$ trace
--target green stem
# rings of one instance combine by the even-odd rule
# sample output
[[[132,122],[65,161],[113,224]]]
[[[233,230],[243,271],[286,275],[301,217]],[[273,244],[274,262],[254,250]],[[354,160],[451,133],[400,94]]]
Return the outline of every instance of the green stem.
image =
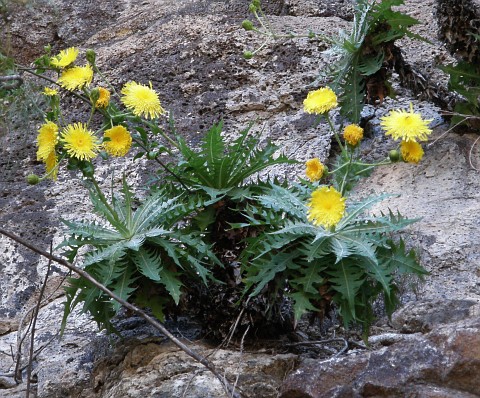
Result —
[[[326,115],[325,116],[330,127],[330,128],[334,134],[336,140],[338,144],[342,151],[343,152],[347,151],[346,150],[342,143],[338,134],[334,127],[334,126],[329,116],[328,112],[324,114]]]
[[[119,96],[115,89],[108,80],[105,76],[96,65],[93,65],[93,68],[95,72],[99,74],[102,79],[107,85],[112,92],[114,94],[118,97]]]
[[[117,212],[112,208],[102,191],[94,177],[95,176],[91,176],[87,178],[92,184],[99,198],[105,206],[117,223],[118,224],[117,226],[120,231],[122,235],[127,236],[129,231],[125,228],[122,222],[120,222]]]
[[[192,193],[192,192],[189,187],[185,184],[181,178],[159,159],[158,160],[158,156],[157,155],[154,159],[166,172],[173,176],[188,193]],[[144,150],[148,152],[149,149],[140,141],[134,138],[134,140],[137,144],[140,147]]]
[[[58,161],[56,165],[45,175],[39,179],[39,182],[42,181],[52,175],[57,169],[58,171],[59,166],[61,162],[66,156],[64,153]]]
[[[163,138],[167,140],[174,148],[179,149],[180,149],[179,145],[171,138],[161,129],[152,123],[144,119],[141,119],[143,123],[153,130],[157,130]]]
[[[342,196],[344,196],[347,179],[350,172],[351,167],[353,160],[353,151],[350,156],[349,161],[347,164],[347,170],[343,177],[343,178],[340,191]]]
[[[360,166],[367,166],[367,169],[362,170],[360,173],[364,171],[365,170],[379,166],[391,164],[393,163],[389,160],[386,160],[378,163],[370,163],[356,162],[352,162],[352,164]],[[337,172],[345,167],[346,167],[350,164],[349,163],[345,163],[336,169],[328,173],[332,174],[336,172]]]
[[[38,74],[29,68],[27,68],[17,65],[15,65],[16,68],[20,70],[24,71],[33,75],[40,78],[50,82],[61,88],[63,88],[62,86],[52,79],[46,76]],[[88,98],[84,97],[73,91],[71,91],[67,90],[67,92],[75,96],[81,100],[90,104],[90,100]]]

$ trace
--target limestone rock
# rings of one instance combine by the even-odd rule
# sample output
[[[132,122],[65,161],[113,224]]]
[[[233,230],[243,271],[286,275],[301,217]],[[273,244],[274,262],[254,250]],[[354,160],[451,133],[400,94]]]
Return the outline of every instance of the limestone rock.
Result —
[[[480,369],[480,319],[476,317],[455,324],[444,325],[426,335],[417,334],[415,338],[408,339],[376,351],[352,354],[344,358],[319,362],[315,360],[306,360],[286,378],[280,397],[285,398],[396,397],[414,396],[419,397],[452,398],[472,398],[478,396],[478,376]]]

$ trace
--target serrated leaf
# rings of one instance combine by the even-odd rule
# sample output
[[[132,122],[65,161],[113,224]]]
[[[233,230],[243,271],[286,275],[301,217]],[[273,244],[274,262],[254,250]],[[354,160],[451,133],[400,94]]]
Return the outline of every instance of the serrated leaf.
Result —
[[[330,250],[335,254],[336,258],[336,263],[340,262],[342,259],[351,255],[352,255],[353,251],[351,247],[348,242],[343,240],[336,237],[331,237],[328,241],[329,247],[330,245]]]
[[[322,266],[317,262],[311,263],[307,266],[299,269],[300,276],[291,279],[291,284],[297,285],[296,288],[300,288],[301,291],[308,293],[314,294],[318,294],[318,285],[322,284],[324,280],[321,274],[326,268],[325,266]]]
[[[180,281],[177,277],[178,273],[171,271],[164,267],[160,271],[160,283],[165,286],[165,287],[177,305],[178,305],[180,300],[182,283]]]
[[[309,298],[301,291],[289,294],[288,296],[293,299],[294,303],[294,314],[295,322],[296,324],[303,314],[309,311],[318,311],[318,309],[312,305]]]
[[[348,309],[354,318],[356,317],[355,313],[356,295],[364,281],[364,273],[356,267],[352,266],[351,260],[344,260],[339,261],[333,268],[326,271],[330,276],[329,281],[333,290],[341,295],[341,299],[345,301],[348,305]]]
[[[131,295],[136,289],[136,287],[130,287],[138,277],[134,277],[132,270],[128,267],[123,274],[118,278],[112,286],[111,290],[119,297],[127,302]],[[116,313],[121,308],[121,304],[115,300],[113,303],[113,307]]]
[[[148,250],[142,247],[141,246],[137,252],[131,252],[131,256],[138,270],[145,276],[150,279],[154,281],[161,281],[160,273],[162,269],[162,263],[161,254],[152,250]]]
[[[375,56],[361,56],[358,66],[358,70],[364,75],[369,76],[375,74],[382,66],[384,59],[384,54],[385,53],[381,52]]]
[[[415,252],[412,248],[407,254],[404,240],[400,239],[397,245],[392,239],[387,242],[389,247],[385,248],[379,247],[377,256],[384,266],[390,270],[390,272],[397,272],[401,274],[407,273],[411,273],[419,275],[425,275],[429,273],[420,265]]]
[[[280,252],[272,256],[266,261],[262,261],[257,274],[247,277],[246,280],[247,285],[252,285],[256,284],[256,286],[252,293],[250,293],[250,296],[256,296],[264,288],[266,284],[272,280],[280,273],[284,272],[290,265],[297,256],[297,252],[288,253],[284,253]]]

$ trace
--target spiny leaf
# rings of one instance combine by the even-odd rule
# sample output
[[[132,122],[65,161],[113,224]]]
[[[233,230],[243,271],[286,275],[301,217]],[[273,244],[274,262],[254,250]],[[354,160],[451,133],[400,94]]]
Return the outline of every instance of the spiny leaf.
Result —
[[[259,272],[255,275],[250,276],[246,278],[246,282],[248,286],[256,284],[256,286],[250,296],[256,296],[264,287],[267,283],[274,279],[276,275],[286,270],[292,262],[297,256],[297,253],[295,251],[291,253],[283,253],[281,252],[274,255],[266,261],[261,261],[261,267],[259,267]]]
[[[125,254],[125,247],[123,242],[118,242],[108,246],[96,248],[96,250],[89,252],[85,255],[85,258],[83,263],[83,267],[98,263],[104,260],[109,260],[113,261],[121,259]]]
[[[398,245],[392,240],[388,240],[387,243],[389,247],[386,248],[378,247],[378,257],[382,264],[390,270],[390,272],[399,272],[400,274],[407,273],[414,273],[418,275],[425,275],[429,273],[419,264],[416,254],[412,248],[407,254],[404,240],[400,239]]]
[[[333,269],[326,270],[331,277],[329,279],[333,290],[340,294],[342,298],[347,302],[351,313],[355,318],[356,295],[364,281],[364,273],[356,267],[353,266],[351,260],[342,259],[338,262]]]
[[[123,274],[118,278],[112,286],[111,290],[119,297],[126,301],[127,301],[130,296],[136,289],[136,287],[130,287],[138,277],[135,277],[132,268],[127,268]],[[113,304],[113,307],[116,313],[120,309],[121,305],[119,302],[115,301]]]
[[[160,269],[160,283],[163,284],[175,302],[178,306],[180,300],[182,283],[180,281],[177,277],[178,273],[171,271],[165,267]]]
[[[310,263],[307,267],[303,267],[299,269],[301,276],[296,277],[291,279],[291,283],[295,285],[301,285],[297,287],[303,292],[314,294],[318,294],[318,286],[323,283],[322,273],[326,268],[326,266],[322,266],[317,262],[313,262],[315,263]]]
[[[144,275],[150,279],[154,281],[161,281],[160,272],[162,268],[162,263],[161,254],[152,250],[148,250],[142,247],[141,246],[137,252],[131,252],[131,256],[135,264],[140,272]]]
[[[294,317],[297,322],[303,314],[309,311],[318,311],[318,309],[313,306],[310,301],[310,300],[304,292],[299,291],[289,294],[288,296],[293,299],[294,303]]]

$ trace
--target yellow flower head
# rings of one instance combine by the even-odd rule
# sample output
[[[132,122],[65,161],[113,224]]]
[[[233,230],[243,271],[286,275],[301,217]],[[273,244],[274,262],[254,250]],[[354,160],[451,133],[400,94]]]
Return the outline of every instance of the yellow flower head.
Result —
[[[312,222],[314,225],[321,226],[328,228],[335,226],[342,219],[345,214],[345,200],[337,190],[332,187],[323,186],[313,192],[310,200],[308,204],[309,209],[308,214],[308,220]]]
[[[325,170],[325,166],[322,164],[318,158],[314,158],[309,160],[306,162],[306,169],[305,173],[306,175],[312,182],[317,181],[321,179],[323,175]]]
[[[356,146],[362,140],[364,131],[361,127],[356,124],[351,124],[347,126],[346,126],[343,132],[343,136],[346,143],[352,146]]]
[[[130,134],[124,126],[118,125],[120,126],[115,126],[105,131],[104,137],[109,138],[109,140],[103,142],[103,147],[107,153],[113,156],[125,156],[129,150],[131,146],[132,142],[132,138]]]
[[[123,95],[121,100],[125,106],[137,116],[142,116],[152,119],[156,118],[165,112],[161,106],[158,95],[152,88],[151,82],[150,87],[131,81],[126,83],[121,91]]]
[[[64,50],[60,51],[61,52],[57,55],[51,58],[50,63],[54,66],[60,68],[64,68],[72,64],[76,59],[78,55],[79,51],[76,47],[71,47]]]
[[[55,150],[55,147],[58,142],[58,127],[54,122],[48,121],[40,127],[38,131],[37,140],[37,160],[41,160],[45,161],[47,159],[51,152]]]
[[[86,66],[82,67],[77,66],[64,70],[61,75],[57,82],[59,84],[64,88],[71,91],[78,89],[82,89],[84,86],[88,86],[92,81],[93,77],[93,69],[88,63]]]
[[[58,91],[56,89],[48,88],[50,87],[45,87],[43,93],[44,95],[49,96],[54,96],[58,94]]]
[[[306,99],[304,101],[304,112],[311,114],[323,114],[334,108],[338,106],[336,94],[329,87],[325,87],[314,91],[309,92]]]
[[[102,87],[98,87],[99,93],[99,97],[95,104],[95,107],[98,108],[103,108],[107,107],[110,101],[110,92],[106,89]]]
[[[55,181],[57,179],[58,169],[57,165],[58,163],[58,158],[55,151],[53,150],[45,160],[44,158],[46,169],[46,170],[48,177]]]
[[[401,139],[405,141],[417,141],[415,140],[423,141],[427,140],[428,135],[433,131],[428,128],[429,123],[433,120],[423,120],[420,114],[415,113],[413,110],[413,105],[410,103],[410,111],[408,112],[404,110],[392,110],[388,115],[381,118],[381,125],[385,131],[385,135],[391,135],[393,139]]]
[[[92,159],[96,156],[100,146],[98,139],[93,132],[87,129],[87,126],[82,123],[75,123],[65,127],[62,133],[61,139],[68,154],[71,156],[80,160],[88,160]]]
[[[423,149],[421,145],[415,141],[402,141],[401,143],[400,150],[403,160],[409,163],[418,163],[423,157],[424,153]]]

